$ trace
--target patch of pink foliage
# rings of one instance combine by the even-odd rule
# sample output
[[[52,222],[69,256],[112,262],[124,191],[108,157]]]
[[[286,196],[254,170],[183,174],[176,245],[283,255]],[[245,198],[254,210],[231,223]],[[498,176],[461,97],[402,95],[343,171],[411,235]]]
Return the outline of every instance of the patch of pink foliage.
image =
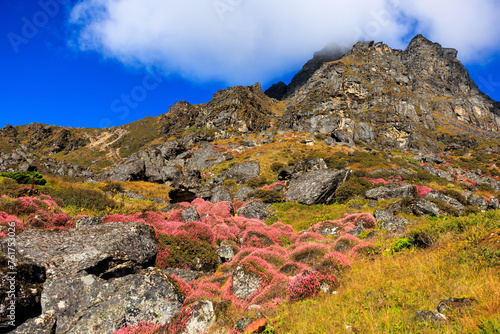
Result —
[[[343,268],[351,268],[351,263],[349,259],[343,254],[339,252],[332,252],[325,255],[324,260],[328,260],[336,262],[335,263]]]
[[[313,297],[317,295],[320,291],[321,284],[324,282],[330,284],[335,284],[335,278],[330,275],[324,275],[318,272],[313,272],[306,271],[296,276],[290,283],[288,289],[288,300],[293,301],[297,301]]]
[[[357,213],[353,214],[345,213],[340,220],[333,220],[320,222],[312,226],[309,230],[313,232],[319,231],[325,228],[335,229],[336,227],[338,230],[337,235],[340,234],[341,235],[346,233],[353,229],[357,225],[358,225],[360,222],[365,229],[370,229],[375,228],[376,224],[376,219],[371,214],[367,213]]]
[[[372,215],[368,213],[359,213],[351,214],[345,213],[340,220],[343,224],[352,224],[355,226],[359,224],[361,222],[363,227],[366,229],[375,228],[376,226],[376,220],[373,215]]]
[[[397,176],[392,176],[387,180],[386,180],[382,178],[378,178],[374,179],[375,178],[369,178],[365,177],[363,178],[369,180],[372,184],[372,185],[379,184],[401,183],[402,181],[402,176],[400,175],[395,175]]]
[[[423,197],[429,193],[430,192],[434,190],[434,189],[431,188],[426,186],[422,186],[414,185],[415,186],[417,190],[417,194],[419,197]]]
[[[169,276],[176,282],[176,284],[179,288],[185,297],[186,297],[192,294],[193,292],[193,290],[190,285],[185,282],[182,278],[180,278],[175,275],[173,275]]]
[[[280,186],[284,188],[286,188],[286,184],[282,182],[277,182],[270,185],[267,185],[262,187],[261,190],[269,191],[274,189],[275,187]]]
[[[4,238],[7,236],[8,232],[8,227],[12,227],[9,224],[13,222],[15,223],[15,227],[16,233],[18,233],[24,231],[25,229],[23,222],[16,216],[7,214],[6,212],[0,212],[0,238]]]
[[[162,325],[149,323],[147,322],[139,322],[141,323],[135,325],[131,325],[129,324],[123,327],[119,330],[114,332],[113,334],[153,334],[158,330],[162,328]]]
[[[349,255],[350,256],[354,258],[358,256],[359,252],[360,252],[367,248],[371,248],[375,247],[375,244],[371,242],[361,242],[355,246],[350,250]]]
[[[297,243],[301,243],[315,241],[324,239],[326,238],[322,235],[318,233],[314,232],[307,232],[300,235],[295,242]]]
[[[491,199],[489,197],[483,196],[482,196],[485,200],[485,201],[489,203]]]

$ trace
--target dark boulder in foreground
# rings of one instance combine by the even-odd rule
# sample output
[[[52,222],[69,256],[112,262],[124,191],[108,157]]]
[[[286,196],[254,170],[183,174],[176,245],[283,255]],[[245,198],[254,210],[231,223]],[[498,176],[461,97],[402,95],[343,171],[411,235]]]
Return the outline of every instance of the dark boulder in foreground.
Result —
[[[334,200],[334,194],[338,187],[340,186],[349,179],[351,171],[349,170],[343,170],[321,169],[303,174],[295,179],[291,180],[285,195],[285,201],[290,202],[296,202],[307,205],[320,204],[331,204]]]

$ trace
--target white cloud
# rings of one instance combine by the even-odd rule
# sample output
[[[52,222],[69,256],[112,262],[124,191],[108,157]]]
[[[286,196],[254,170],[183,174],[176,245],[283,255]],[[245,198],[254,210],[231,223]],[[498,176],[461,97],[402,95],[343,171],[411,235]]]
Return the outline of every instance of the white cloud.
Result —
[[[383,41],[394,47],[404,47],[403,39],[413,28],[414,19],[418,20],[418,31],[447,46],[457,48],[466,60],[471,60],[483,51],[498,50],[498,44],[494,37],[498,35],[497,21],[500,6],[489,0],[371,0],[334,1],[330,0],[190,0],[183,1],[160,0],[81,0],[72,10],[70,22],[77,28],[77,43],[81,49],[98,51],[107,57],[115,58],[128,65],[143,66],[156,66],[168,73],[174,72],[192,80],[222,80],[230,84],[250,84],[256,81],[265,82],[295,68],[314,52],[332,42],[348,47],[359,39]]]

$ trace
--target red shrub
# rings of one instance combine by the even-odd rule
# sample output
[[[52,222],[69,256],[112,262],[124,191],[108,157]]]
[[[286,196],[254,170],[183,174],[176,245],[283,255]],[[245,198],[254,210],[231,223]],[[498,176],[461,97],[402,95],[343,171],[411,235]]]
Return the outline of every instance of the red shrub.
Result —
[[[294,278],[290,283],[288,289],[288,299],[291,301],[297,301],[313,297],[317,295],[320,291],[321,285],[322,283],[326,283],[331,285],[335,283],[335,277],[328,275],[324,275],[317,272],[312,272],[306,271]]]

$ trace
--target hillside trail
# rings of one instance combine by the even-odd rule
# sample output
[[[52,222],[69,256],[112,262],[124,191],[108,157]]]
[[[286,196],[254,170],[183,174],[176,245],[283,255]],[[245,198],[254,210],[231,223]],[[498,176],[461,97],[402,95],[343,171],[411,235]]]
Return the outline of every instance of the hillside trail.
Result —
[[[97,137],[89,138],[91,142],[88,147],[92,149],[96,149],[107,151],[106,157],[115,160],[121,160],[119,152],[120,148],[113,149],[110,146],[125,136],[129,131],[122,129],[119,128],[113,131],[106,131],[101,134]],[[111,141],[110,139],[114,137],[117,137]]]

